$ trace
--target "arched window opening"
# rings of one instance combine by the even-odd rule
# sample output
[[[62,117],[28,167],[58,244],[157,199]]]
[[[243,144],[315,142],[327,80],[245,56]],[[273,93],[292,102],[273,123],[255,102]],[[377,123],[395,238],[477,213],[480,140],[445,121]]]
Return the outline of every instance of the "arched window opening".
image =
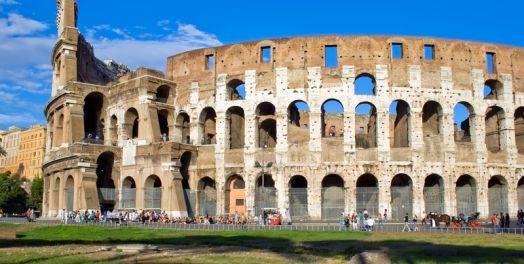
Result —
[[[522,177],[521,177],[517,184],[517,188],[518,204],[518,208],[524,208],[524,176]]]
[[[256,115],[258,131],[257,136],[257,147],[260,148],[268,147],[269,148],[275,148],[277,139],[276,126],[276,122],[275,109],[274,105],[268,102],[263,102],[257,106],[256,111]]]
[[[411,178],[405,174],[399,174],[392,178],[391,185],[391,215],[392,219],[401,220],[405,216],[406,212],[411,220],[413,210],[413,186]]]
[[[184,196],[188,215],[192,217],[195,216],[196,204],[196,193],[191,190],[190,185],[190,173],[189,168],[191,164],[192,157],[192,153],[188,151],[185,151],[180,158],[180,171],[182,178],[182,187],[184,191]]]
[[[228,149],[239,149],[244,148],[245,127],[245,123],[244,110],[240,107],[235,106],[228,109],[226,115],[226,139],[230,143],[225,146],[230,148]]]
[[[214,109],[210,107],[205,107],[200,114],[199,125],[201,133],[201,144],[203,145],[216,144],[216,114]]]
[[[379,214],[378,201],[378,194],[379,196],[378,187],[378,182],[377,178],[373,175],[368,173],[360,176],[357,180],[356,184],[356,188],[357,212],[361,212],[367,209],[369,215],[373,216]]]
[[[309,122],[310,124],[309,117],[310,109],[307,103],[303,101],[293,101],[288,107],[288,143],[296,143],[309,142]]]
[[[232,79],[234,80],[229,81],[227,85],[228,93],[228,99],[231,100],[245,100],[246,98],[246,94],[245,85],[243,81],[236,79]]]
[[[473,177],[466,175],[461,175],[457,180],[455,189],[456,197],[457,215],[461,215],[461,214],[466,216],[471,214],[477,212],[477,202],[476,183]]]
[[[440,214],[444,213],[444,183],[442,177],[436,174],[433,174],[426,177],[423,190],[423,194],[425,209],[424,211],[429,214],[431,212],[435,213]]]
[[[190,135],[190,119],[188,114],[186,113],[180,113],[177,118],[176,123],[177,136],[180,142],[183,143],[187,144],[191,144]]]
[[[230,213],[232,216],[235,212],[239,215],[244,215],[246,211],[245,210],[245,183],[242,177],[238,175],[231,175],[226,182],[226,189],[225,194],[226,206],[225,211]]]
[[[389,108],[390,118],[390,126],[393,130],[390,134],[390,144],[392,148],[400,148],[409,147],[410,145],[409,130],[410,132],[410,109],[409,104],[401,100],[397,100],[392,102]]]
[[[118,120],[116,116],[114,115],[112,115],[110,121],[110,132],[109,130],[110,135],[109,136],[111,145],[116,146],[118,143]]]
[[[56,125],[56,132],[55,130],[56,136],[56,142],[57,146],[60,146],[65,141],[64,138],[64,116],[65,115],[61,114]]]
[[[166,110],[159,110],[157,113],[160,131],[159,141],[169,141],[169,123],[168,125],[169,112]]]
[[[502,97],[503,91],[503,85],[500,81],[491,79],[485,82],[484,87],[484,99],[490,99],[494,100],[499,99]]]
[[[370,103],[366,102],[358,104],[355,110],[356,114],[355,135],[355,139],[357,148],[373,148],[377,147],[377,111],[374,105]]]
[[[276,193],[275,182],[270,174],[264,174],[259,176],[256,182],[255,189],[255,206],[254,211],[256,215],[262,214],[264,210],[269,209],[275,209],[277,205],[276,202]]]
[[[495,153],[502,150],[501,140],[502,132],[504,117],[504,112],[501,107],[496,106],[492,106],[487,109],[485,116],[485,140],[488,151]]]
[[[489,213],[492,214],[508,213],[508,193],[507,182],[503,176],[498,175],[490,178],[488,185],[488,193]]]
[[[135,108],[131,108],[126,111],[125,118],[125,122],[124,126],[125,126],[128,139],[134,139],[139,137],[139,116],[138,112]]]
[[[122,193],[121,208],[124,209],[135,209],[136,207],[136,184],[134,180],[131,176],[127,176],[124,180],[122,184]]]
[[[107,210],[112,211],[114,208],[116,200],[115,185],[113,176],[114,158],[114,153],[110,152],[103,152],[97,159],[97,166],[96,171],[97,179],[96,186],[97,184],[98,197],[101,211],[104,212]]]
[[[216,200],[217,194],[216,190],[215,181],[209,177],[204,177],[199,181],[198,186],[198,193],[197,197],[198,205],[198,215],[205,216],[212,216],[216,215]]]
[[[75,209],[74,206],[74,198],[75,193],[74,189],[74,181],[73,176],[69,175],[67,178],[65,186],[66,187],[65,191],[66,195],[65,194],[66,202],[66,211],[72,211]]]
[[[308,202],[307,189],[308,185],[307,181],[305,177],[300,175],[295,175],[290,179],[289,184],[289,212],[291,216],[295,219],[302,219],[307,218],[308,214]]]
[[[155,175],[150,175],[146,180],[144,184],[144,209],[161,209],[161,201],[162,183],[159,177]]]
[[[156,91],[156,100],[161,103],[167,103],[167,101],[170,95],[170,87],[166,85],[161,85],[163,86],[158,87]]]
[[[87,95],[84,100],[84,105],[83,109],[84,113],[84,126],[85,138],[89,140],[89,141],[96,140],[98,141],[103,140],[103,118],[105,114],[106,100],[103,94],[98,92],[94,92]]]
[[[455,105],[454,110],[454,136],[455,142],[472,142],[471,135],[471,128],[474,127],[472,121],[473,123],[473,109],[471,105],[464,102],[460,102]]]
[[[343,106],[341,102],[335,99],[329,99],[322,104],[321,111],[322,111],[321,116],[322,132],[322,137],[343,137],[344,127],[344,110]]]
[[[321,208],[322,209],[321,214],[323,220],[329,220],[338,219],[341,213],[345,211],[345,202],[344,195],[345,197],[344,183],[343,179],[339,175],[331,174],[324,177],[321,184],[321,197],[322,201]]]
[[[425,103],[423,107],[422,119],[423,123],[423,132],[425,137],[431,137],[436,135],[440,135],[442,130],[442,108],[439,103],[434,101],[430,101]]]
[[[376,82],[374,77],[370,74],[364,73],[365,74],[361,74],[355,79],[354,83],[355,95],[368,95],[372,96],[376,95]]]
[[[517,149],[519,154],[524,154],[524,107],[520,107],[515,110],[514,118],[515,136],[515,137]]]

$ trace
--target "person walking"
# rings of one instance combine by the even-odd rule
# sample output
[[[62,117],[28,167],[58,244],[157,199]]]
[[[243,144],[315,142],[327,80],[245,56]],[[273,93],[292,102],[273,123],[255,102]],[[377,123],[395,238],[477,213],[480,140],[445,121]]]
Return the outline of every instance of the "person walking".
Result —
[[[506,213],[504,226],[506,227],[504,228],[509,228],[510,226],[510,218],[509,213]]]
[[[500,212],[500,217],[498,223],[499,221],[499,227],[503,229],[505,226],[504,227],[505,221],[505,220],[503,212]]]
[[[493,214],[491,218],[491,220],[493,228],[493,234],[498,233],[498,227],[499,229],[498,222],[499,221],[497,215],[498,214]]]
[[[411,232],[411,229],[409,225],[409,217],[407,212],[404,217],[404,226],[402,230],[402,232],[405,232],[407,229],[407,232]]]
[[[414,231],[419,231],[417,220],[418,222],[418,219],[416,213],[413,218],[413,231],[416,232]]]

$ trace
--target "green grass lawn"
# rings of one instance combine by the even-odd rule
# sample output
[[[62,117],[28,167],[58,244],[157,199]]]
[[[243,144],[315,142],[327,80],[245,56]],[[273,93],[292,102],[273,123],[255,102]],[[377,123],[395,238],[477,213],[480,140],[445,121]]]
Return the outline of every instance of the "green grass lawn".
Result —
[[[52,226],[48,227],[29,225],[9,225],[3,224],[0,228],[12,228],[17,230],[17,240],[0,240],[0,255],[6,253],[4,257],[0,257],[0,263],[57,263],[58,259],[60,263],[82,263],[87,261],[85,254],[67,254],[59,250],[53,251],[51,246],[92,247],[105,244],[140,243],[210,249],[226,246],[230,247],[230,251],[212,255],[200,254],[190,254],[179,259],[169,259],[175,262],[198,263],[247,263],[268,262],[275,263],[318,262],[337,263],[347,261],[355,254],[369,250],[383,250],[396,263],[440,263],[444,262],[463,263],[524,263],[524,237],[513,235],[492,235],[486,234],[478,235],[450,234],[398,233],[334,232],[280,231],[196,231],[167,229],[157,230],[141,228],[108,228],[92,226]],[[263,254],[245,255],[235,255],[250,250],[257,252],[267,252],[267,257]],[[111,258],[106,263],[118,263],[123,260]],[[47,251],[39,252],[38,247],[45,247]],[[23,249],[31,249],[34,253],[29,254]]]

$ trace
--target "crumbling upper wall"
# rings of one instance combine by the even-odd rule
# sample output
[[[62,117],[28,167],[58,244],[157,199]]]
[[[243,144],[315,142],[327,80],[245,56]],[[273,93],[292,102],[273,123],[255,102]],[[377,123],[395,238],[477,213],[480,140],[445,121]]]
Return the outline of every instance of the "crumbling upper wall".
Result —
[[[288,88],[307,88],[307,67],[321,67],[322,81],[323,87],[341,86],[342,65],[354,65],[356,75],[364,73],[375,74],[376,64],[388,65],[390,87],[409,87],[409,65],[420,65],[422,73],[421,88],[440,89],[441,67],[450,67],[452,71],[453,88],[463,90],[472,90],[471,70],[476,69],[484,71],[484,76],[490,79],[497,79],[500,73],[512,74],[514,82],[513,88],[514,92],[524,92],[524,49],[492,44],[428,38],[350,36],[323,36],[317,37],[286,38],[236,44],[214,48],[200,49],[179,54],[168,58],[166,78],[178,84],[178,95],[190,94],[191,82],[199,82],[201,100],[214,95],[214,88],[218,74],[226,73],[228,77],[242,79],[246,70],[256,70],[257,90],[274,90],[275,76],[275,68],[288,67]],[[337,46],[337,67],[329,68],[324,65],[325,46]],[[394,59],[391,55],[391,43],[402,43],[403,54],[401,59]],[[486,52],[494,53],[496,57],[494,63],[495,69],[493,73],[486,72]],[[271,51],[271,61],[262,62],[261,47],[269,47]],[[426,60],[424,54],[425,45],[433,46],[433,60]],[[210,68],[207,64],[207,57],[212,55],[215,63]],[[181,96],[177,102],[186,104],[189,96]]]

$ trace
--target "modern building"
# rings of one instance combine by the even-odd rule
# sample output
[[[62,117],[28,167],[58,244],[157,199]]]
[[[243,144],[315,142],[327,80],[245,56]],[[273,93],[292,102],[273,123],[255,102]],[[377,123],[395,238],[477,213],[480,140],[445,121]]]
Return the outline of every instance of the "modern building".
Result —
[[[18,158],[19,151],[20,147],[20,137],[22,129],[17,127],[12,126],[6,131],[0,132],[0,137],[2,140],[2,146],[6,152],[6,156],[0,156],[0,172],[4,172],[19,173],[21,169],[23,169],[20,165]]]
[[[342,212],[368,210],[372,215],[388,210],[392,218],[432,211],[454,215],[479,212],[483,218],[494,212],[515,212],[524,206],[524,49],[494,44],[430,38],[351,36],[299,37],[257,41],[191,51],[168,57],[166,73],[143,68],[127,73],[124,67],[99,61],[77,28],[77,6],[74,0],[58,0],[58,40],[53,50],[54,75],[52,97],[45,109],[48,125],[46,158],[44,164],[44,215],[54,216],[62,209],[139,209],[164,210],[174,216],[240,212],[251,216],[259,214],[264,208],[289,208],[293,218],[332,220]],[[466,118],[455,124],[453,115],[460,111]]]

